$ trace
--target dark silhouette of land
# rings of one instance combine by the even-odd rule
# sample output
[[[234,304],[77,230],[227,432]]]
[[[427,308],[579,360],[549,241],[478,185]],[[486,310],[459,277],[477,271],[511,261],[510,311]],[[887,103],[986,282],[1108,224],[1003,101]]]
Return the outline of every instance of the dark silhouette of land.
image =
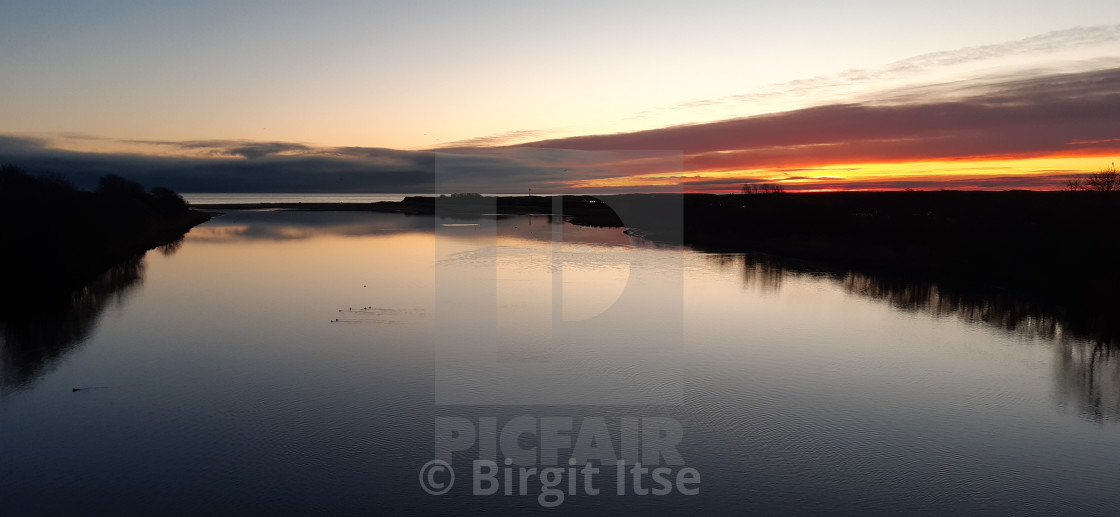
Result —
[[[103,309],[141,280],[144,252],[157,247],[169,252],[190,228],[209,219],[210,215],[190,209],[180,196],[164,187],[145,192],[139,184],[111,174],[102,178],[97,192],[80,191],[64,180],[48,177],[33,177],[12,166],[0,167],[0,247],[3,251],[3,269],[0,273],[0,335],[3,339],[0,355],[0,390],[19,389],[29,383],[88,335]]]
[[[976,293],[978,297],[1011,296],[1053,315],[1072,330],[1112,342],[1120,338],[1120,305],[1115,294],[1120,292],[1120,192],[1084,191],[916,191],[898,192],[695,194],[635,194],[596,196],[562,196],[559,205],[572,224],[625,227],[629,233],[712,252],[761,252],[812,263],[817,267],[863,272],[904,282],[933,282],[959,292]],[[463,195],[442,197],[416,196],[397,202],[357,203],[276,203],[253,205],[206,205],[211,209],[254,208],[305,210],[364,210],[470,218],[490,213],[509,214],[555,213],[552,196],[485,197]]]
[[[1120,288],[1120,270],[1115,266],[1120,246],[1120,194],[1108,192],[967,192],[937,191],[929,192],[859,193],[693,197],[685,199],[685,242],[702,249],[729,251],[763,251],[906,280],[927,280],[965,292],[1013,295],[1055,314],[1073,330],[1115,341],[1119,334],[1117,293]]]
[[[12,166],[4,166],[0,171],[0,245],[4,251],[4,271],[0,275],[0,290],[6,293],[51,293],[74,288],[98,277],[103,272],[148,250],[176,241],[192,227],[209,219],[209,214],[192,210],[178,194],[166,188],[155,188],[146,193],[139,184],[115,175],[102,176],[96,192],[79,191],[63,179],[31,176]]]

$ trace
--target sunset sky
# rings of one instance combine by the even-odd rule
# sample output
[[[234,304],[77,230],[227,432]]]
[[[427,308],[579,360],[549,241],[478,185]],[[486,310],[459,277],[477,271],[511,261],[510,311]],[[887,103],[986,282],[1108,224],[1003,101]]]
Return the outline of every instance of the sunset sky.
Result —
[[[102,173],[115,172],[186,192],[429,192],[444,180],[458,188],[485,192],[650,191],[677,185],[691,191],[735,191],[745,182],[780,182],[791,190],[927,188],[1058,188],[1070,175],[1094,171],[1120,159],[1120,4],[1114,0],[1083,2],[630,2],[32,2],[0,1],[0,160],[32,171],[66,174],[81,184]]]

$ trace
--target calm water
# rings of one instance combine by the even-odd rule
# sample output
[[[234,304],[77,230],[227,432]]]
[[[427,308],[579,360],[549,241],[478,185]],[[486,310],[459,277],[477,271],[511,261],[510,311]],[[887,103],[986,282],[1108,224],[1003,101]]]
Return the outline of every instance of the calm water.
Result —
[[[400,201],[410,195],[432,195],[431,193],[423,194],[376,194],[354,193],[182,193],[183,198],[191,204],[239,204],[272,203],[367,203],[383,201]],[[490,193],[485,195],[489,197],[516,196],[526,195],[526,192],[518,193]]]
[[[297,202],[314,203],[368,203],[382,201],[401,201],[406,195],[402,194],[360,194],[338,193],[182,193],[183,198],[191,204],[242,204],[265,203],[293,203]]]
[[[757,257],[705,254],[633,240],[617,230],[551,225],[547,216],[466,221],[365,213],[240,212],[225,215],[193,230],[178,248],[152,252],[67,304],[68,308],[6,321],[0,407],[0,513],[7,515],[118,514],[389,514],[522,512],[610,513],[802,513],[871,514],[921,513],[1112,514],[1120,507],[1120,383],[1120,363],[1110,349],[1062,334],[1061,326],[1044,317],[1018,317],[1001,302],[965,303],[931,286],[900,285],[865,276],[828,274]],[[540,482],[530,483],[527,496],[472,496],[470,462],[478,448],[455,453],[456,485],[443,496],[428,495],[417,480],[421,468],[434,456],[436,418],[495,419],[499,427],[518,417],[602,417],[616,440],[623,418],[666,417],[681,423],[680,457],[701,475],[699,495],[616,495],[613,468],[606,468],[601,495],[569,495],[557,510],[539,507]],[[524,435],[521,447],[541,445]]]

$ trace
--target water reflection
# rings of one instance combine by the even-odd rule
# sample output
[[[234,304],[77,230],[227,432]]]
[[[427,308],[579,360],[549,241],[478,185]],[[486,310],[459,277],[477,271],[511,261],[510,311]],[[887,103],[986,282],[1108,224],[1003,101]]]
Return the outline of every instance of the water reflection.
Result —
[[[191,241],[212,242],[225,242],[255,240],[297,240],[328,235],[357,236],[399,233],[430,232],[432,228],[431,217],[412,217],[408,216],[388,217],[376,217],[369,213],[359,212],[307,212],[260,210],[229,211],[205,224],[191,229]]]
[[[789,270],[776,260],[764,255],[722,254],[706,255],[707,260],[721,268],[736,267],[741,268],[744,287],[755,288],[762,292],[776,292],[781,289],[784,275],[788,273],[796,274],[794,270]]]
[[[848,272],[839,279],[841,287],[854,294],[884,300],[894,307],[906,311],[920,312],[936,317],[956,317],[968,323],[985,324],[1028,337],[1054,338],[1061,333],[1062,327],[1053,314],[1047,313],[1036,303],[998,293],[983,293],[952,291],[932,282],[918,282],[899,279],[878,277],[862,273]]]
[[[529,238],[496,239],[474,226],[451,226],[463,239],[437,244],[432,229],[439,219],[393,214],[259,213],[226,214],[193,230],[174,258],[152,253],[113,289],[71,310],[86,329],[67,333],[64,319],[45,326],[62,334],[27,353],[4,338],[4,379],[12,386],[34,381],[34,388],[0,400],[0,458],[6,510],[14,514],[69,513],[51,505],[60,499],[93,513],[137,513],[139,508],[177,508],[183,513],[449,513],[508,513],[536,508],[535,498],[471,498],[468,483],[444,498],[429,497],[417,486],[416,473],[431,458],[434,416],[496,417],[500,423],[519,415],[626,416],[666,415],[679,420],[685,430],[681,455],[704,473],[703,493],[692,499],[574,498],[563,507],[571,513],[789,513],[898,513],[917,508],[929,513],[1069,513],[1069,508],[1107,515],[1120,501],[1108,483],[1120,475],[1117,433],[1102,432],[1120,418],[1117,353],[1108,341],[1082,340],[1062,315],[1006,299],[868,275],[851,275],[764,256],[685,254],[602,246],[603,242],[631,242],[621,231],[564,227],[565,239],[589,244],[556,246],[543,240],[546,218],[509,218],[488,226]],[[628,285],[631,271],[644,272],[641,300],[653,309],[609,320],[639,325],[682,294],[655,272],[684,269],[684,353],[656,365],[681,364],[684,404],[651,406],[436,406],[434,328],[448,319],[433,307],[439,267],[466,278],[496,274],[492,302],[504,307],[498,322],[508,340],[491,355],[500,367],[569,351],[535,337],[537,300],[549,304],[555,263],[562,262],[564,296],[587,292],[579,307],[618,296],[608,288]],[[620,363],[595,362],[588,367],[629,379],[651,370],[632,366],[665,338],[636,338],[623,326],[597,343]],[[73,395],[70,387],[102,385],[113,389]],[[3,316],[5,325],[44,310],[36,309]],[[131,292],[120,311],[103,309]],[[479,248],[493,249],[491,261],[479,260]],[[26,344],[37,330],[14,332]],[[198,485],[213,489],[200,499]]]
[[[1096,422],[1109,421],[1120,421],[1120,359],[1117,347],[1100,341],[1091,341],[1063,339],[1056,345],[1055,372],[1055,389],[1059,405],[1074,408],[1080,417]]]
[[[995,328],[1028,340],[1043,339],[1054,346],[1055,393],[1059,405],[1073,408],[1081,418],[1097,422],[1108,420],[1120,421],[1120,346],[1113,328],[1105,325],[1089,325],[1084,322],[1103,321],[1092,314],[1072,314],[1048,307],[1044,303],[1005,292],[954,289],[934,283],[874,275],[860,272],[815,269],[811,266],[766,255],[738,254],[712,254],[706,260],[720,268],[741,268],[743,286],[765,293],[779,291],[784,281],[792,277],[812,276],[827,279],[851,294],[883,301],[900,311],[922,313],[936,318],[955,317],[967,323]]]
[[[76,349],[95,329],[99,316],[108,308],[120,304],[142,281],[144,270],[143,255],[138,255],[109,269],[93,281],[74,290],[61,292],[5,293],[0,301],[0,334],[3,338],[0,348],[0,394],[26,388],[56,365],[70,352]],[[171,254],[179,245],[174,243],[160,248],[161,252]]]
[[[784,278],[794,276],[811,276],[831,279],[849,293],[884,301],[899,310],[922,313],[936,317],[957,317],[966,322],[992,326],[1026,337],[1052,339],[1067,336],[1079,339],[1097,340],[1110,345],[1117,345],[1115,329],[1105,325],[1088,325],[1083,323],[1094,318],[1080,313],[1075,315],[1050,306],[1043,302],[1004,291],[955,288],[931,282],[851,271],[830,270],[799,262],[766,255],[740,254],[713,254],[707,256],[707,261],[722,268],[735,267],[741,269],[744,285],[764,291],[776,291],[780,289]]]
[[[190,240],[202,242],[228,242],[258,240],[278,241],[307,239],[325,236],[348,236],[353,237],[413,233],[431,234],[436,225],[462,227],[480,232],[496,232],[496,237],[550,242],[553,238],[552,215],[498,215],[454,217],[441,217],[365,212],[339,212],[242,210],[228,212],[192,230]],[[651,242],[625,234],[620,228],[565,225],[562,240],[567,243],[576,243],[603,246],[656,246]]]

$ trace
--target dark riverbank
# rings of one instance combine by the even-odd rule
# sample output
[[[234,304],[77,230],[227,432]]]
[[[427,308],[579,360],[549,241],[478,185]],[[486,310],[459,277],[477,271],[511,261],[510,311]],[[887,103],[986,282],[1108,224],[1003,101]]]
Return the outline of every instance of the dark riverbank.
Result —
[[[729,251],[762,251],[905,280],[932,281],[969,297],[1012,296],[1053,315],[1072,331],[1112,342],[1120,339],[1120,307],[1115,294],[1120,291],[1120,270],[1115,266],[1120,247],[1120,197],[1114,193],[1088,192],[931,192],[854,193],[740,196],[692,196],[685,199],[685,242],[701,249]]]
[[[33,177],[11,166],[0,169],[0,249],[5,250],[0,283],[0,394],[26,387],[83,342],[92,331],[101,313],[142,281],[145,252],[160,247],[169,253],[191,227],[210,219],[211,215],[190,209],[178,195],[166,189],[141,190],[140,185],[116,176],[105,176],[96,192],[79,191],[67,182],[55,178]]]
[[[64,181],[53,178],[32,177],[13,167],[5,167],[0,174],[0,244],[6,252],[4,258],[5,270],[0,278],[4,307],[59,300],[59,293],[65,294],[101,277],[105,272],[135,259],[148,250],[175,243],[192,227],[209,219],[210,214],[190,209],[180,196],[166,189],[155,189],[146,193],[138,184],[113,175],[102,178],[101,187],[95,192],[81,191]]]
[[[682,243],[707,252],[762,252],[808,262],[827,269],[856,271],[906,281],[934,282],[956,292],[1013,297],[1064,322],[1071,330],[1110,341],[1120,339],[1120,307],[1115,294],[1120,291],[1120,269],[1114,265],[1120,253],[1120,197],[1117,193],[1004,191],[1000,192],[919,191],[915,192],[719,195],[696,194],[666,195],[562,196],[562,214],[576,224],[624,227],[655,240]],[[471,196],[438,198],[417,196],[394,202],[359,204],[313,203],[280,203],[253,205],[205,205],[206,209],[364,210],[470,218],[489,213],[511,214],[556,213],[552,197],[534,196],[484,198]]]

